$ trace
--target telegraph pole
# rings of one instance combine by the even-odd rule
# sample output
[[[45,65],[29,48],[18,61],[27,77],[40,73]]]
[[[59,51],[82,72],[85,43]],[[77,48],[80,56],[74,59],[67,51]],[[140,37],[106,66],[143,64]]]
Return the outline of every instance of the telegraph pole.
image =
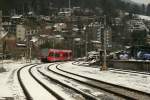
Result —
[[[2,11],[0,11],[0,38],[2,43],[1,48],[2,46],[2,67],[3,69],[3,64],[4,62],[3,61],[5,57],[4,58],[5,54],[5,50],[6,46],[5,36],[6,36],[8,32],[6,32],[2,26]]]
[[[85,55],[87,58],[88,49],[87,51],[88,40],[87,33],[86,29],[87,31],[87,26],[84,26],[83,31],[84,29],[85,39]]]
[[[87,56],[88,51],[87,48],[88,43],[87,36],[87,32],[85,33],[86,37],[86,49],[85,47],[86,51],[86,58]]]
[[[106,16],[104,16],[104,31],[103,35],[104,33],[103,46],[103,52],[104,50],[103,57],[103,63],[101,67],[100,68],[101,71],[107,70],[107,56],[106,45],[107,45],[106,41],[107,35],[106,37],[108,30],[107,32],[106,21]]]
[[[71,0],[69,0],[69,6],[68,4],[69,9],[69,13],[70,15],[68,16],[71,16]]]
[[[71,8],[71,1],[69,0],[69,11]]]
[[[29,51],[29,56],[30,62],[31,64],[32,54],[32,43],[33,42],[29,41],[30,42],[29,46],[30,44]]]
[[[0,34],[2,34],[2,11],[0,9]],[[1,48],[2,46],[2,69],[3,67],[3,57],[4,59],[3,55],[4,57],[3,52],[3,39],[1,37],[2,44]]]
[[[27,37],[26,44],[26,62],[28,62],[29,50],[29,35],[28,37],[29,34],[26,30],[26,39]]]

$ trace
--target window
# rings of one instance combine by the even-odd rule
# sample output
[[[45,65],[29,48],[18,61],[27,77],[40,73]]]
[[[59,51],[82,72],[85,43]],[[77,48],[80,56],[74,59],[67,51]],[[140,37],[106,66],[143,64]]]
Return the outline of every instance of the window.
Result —
[[[64,53],[64,57],[68,57],[68,53]]]
[[[60,54],[58,53],[50,53],[49,56],[52,57],[60,57]]]

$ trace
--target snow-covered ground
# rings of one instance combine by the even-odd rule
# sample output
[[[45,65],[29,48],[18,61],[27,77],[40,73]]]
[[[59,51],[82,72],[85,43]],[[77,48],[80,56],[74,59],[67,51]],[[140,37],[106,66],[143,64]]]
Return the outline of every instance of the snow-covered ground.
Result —
[[[150,75],[146,75],[140,74],[132,73],[117,71],[110,70],[106,71],[100,71],[100,68],[86,67],[74,65],[72,65],[72,62],[68,62],[70,63],[65,63],[60,66],[59,68],[60,68],[67,71],[71,71],[71,72],[79,74],[84,76],[93,78],[95,79],[104,81],[119,85],[128,87],[139,90],[144,91],[150,93]]]
[[[20,91],[16,89],[18,89],[18,87],[16,83],[15,85],[17,78],[15,75],[17,70],[17,69],[29,63],[25,63],[27,62],[25,60],[17,61],[7,60],[2,61],[4,62],[0,61],[0,68],[4,67],[3,68],[7,71],[3,72],[0,72],[0,100],[6,100],[3,98],[10,98],[8,99],[16,97],[18,95],[16,94],[17,92],[19,96],[20,95],[22,94],[19,94],[19,92],[16,91]]]
[[[145,75],[141,74],[120,72],[110,70],[108,71],[100,71],[100,69],[99,68],[91,67],[85,67],[81,65],[80,66],[74,65],[72,65],[72,62],[69,62],[61,64],[60,68],[76,73],[89,77],[104,81],[116,84],[120,84],[119,85],[128,87],[143,91],[150,93],[150,75]],[[0,63],[0,67],[4,67],[6,70],[6,72],[2,72],[0,73],[0,100],[4,100],[1,98],[8,97],[16,97],[13,95],[17,95],[17,93],[20,93],[15,91],[19,91],[18,86],[15,84],[17,79],[16,74],[17,69],[27,64],[30,64],[23,61],[13,61],[9,60],[11,61],[4,61],[4,64]],[[14,99],[17,100],[23,100],[21,99]],[[34,63],[38,62],[36,61],[32,62]],[[23,98],[23,96],[22,94],[18,94],[18,95],[22,95]],[[10,98],[9,100],[11,100]]]

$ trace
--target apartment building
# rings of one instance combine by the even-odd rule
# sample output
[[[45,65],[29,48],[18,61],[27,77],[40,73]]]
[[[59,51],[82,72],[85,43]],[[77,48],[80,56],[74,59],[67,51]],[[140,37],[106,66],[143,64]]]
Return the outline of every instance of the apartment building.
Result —
[[[148,29],[147,28],[145,24],[144,24],[143,20],[142,20],[138,18],[135,18],[127,22],[128,28],[128,32],[140,31]]]

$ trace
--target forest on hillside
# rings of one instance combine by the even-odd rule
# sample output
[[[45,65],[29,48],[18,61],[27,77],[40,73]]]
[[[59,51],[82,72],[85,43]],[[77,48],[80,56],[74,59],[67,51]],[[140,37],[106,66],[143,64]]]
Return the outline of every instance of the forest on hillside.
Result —
[[[68,7],[69,3],[69,0],[0,0],[0,9],[3,10],[4,15],[5,14],[9,14],[14,10],[20,13],[25,12],[25,13],[29,11],[33,11],[37,13],[38,14],[47,14],[50,9],[53,8],[57,8]],[[123,0],[70,0],[71,2],[71,7],[80,7],[84,9],[85,8],[95,9],[95,7],[99,7],[102,8],[105,14],[110,14],[114,12],[114,10],[119,9],[129,12],[134,13],[142,14],[146,14],[146,10],[148,12],[147,8],[148,9],[150,9],[150,5],[149,4],[149,8],[144,5],[132,4],[134,3],[123,2]]]

